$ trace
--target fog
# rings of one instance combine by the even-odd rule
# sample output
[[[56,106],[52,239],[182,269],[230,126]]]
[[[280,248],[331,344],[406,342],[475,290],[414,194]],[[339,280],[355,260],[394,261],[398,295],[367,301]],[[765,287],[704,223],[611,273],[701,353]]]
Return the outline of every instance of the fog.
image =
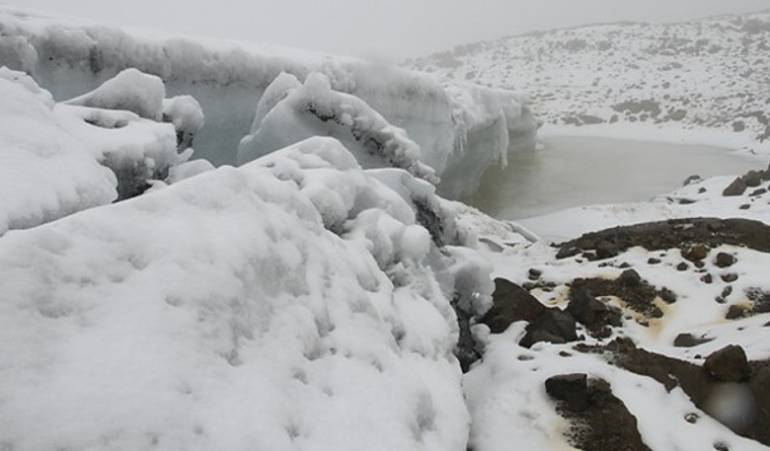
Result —
[[[464,0],[280,0],[221,0],[214,2],[194,2],[187,0],[135,0],[128,2],[115,2],[99,0],[4,0],[1,4],[96,20],[104,23],[221,38],[267,42],[337,54],[343,54],[396,61],[406,57],[423,55],[459,44],[541,29],[609,21],[626,20],[659,22],[683,20],[717,14],[743,13],[769,7],[767,0],[649,0],[643,1],[611,0],[540,0],[532,3],[515,0],[481,0],[475,3]]]

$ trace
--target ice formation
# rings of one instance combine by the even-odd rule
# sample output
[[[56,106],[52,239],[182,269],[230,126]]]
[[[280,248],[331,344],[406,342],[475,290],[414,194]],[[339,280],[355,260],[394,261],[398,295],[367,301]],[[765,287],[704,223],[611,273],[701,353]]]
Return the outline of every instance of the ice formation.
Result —
[[[363,101],[353,96],[332,90],[329,80],[324,74],[314,73],[309,75],[304,85],[298,87],[296,78],[283,73],[268,88],[259,104],[251,133],[242,140],[239,146],[238,161],[244,163],[310,137],[315,136],[331,136],[337,138],[355,155],[358,162],[365,167],[395,167],[404,169],[417,177],[436,183],[438,179],[432,169],[420,161],[420,147],[406,136],[406,132],[391,125],[379,114]]]
[[[460,384],[461,373],[453,353],[458,337],[458,323],[449,302],[454,298],[488,299],[489,269],[448,246],[459,239],[448,208],[433,193],[433,186],[398,169],[363,171],[348,150],[331,138],[313,138],[238,168],[224,167],[154,191],[132,201],[91,209],[54,223],[6,235],[0,241],[0,286],[0,367],[14,369],[0,377],[0,442],[15,449],[147,449],[333,449],[432,450],[465,449],[469,421]]]
[[[196,153],[216,165],[235,163],[239,140],[250,133],[251,126],[283,99],[266,90],[283,71],[303,82],[314,72],[326,76],[333,92],[358,97],[395,128],[405,129],[406,136],[420,147],[420,162],[431,167],[442,180],[439,190],[444,196],[457,197],[475,190],[479,176],[487,166],[499,160],[506,152],[533,145],[536,125],[523,97],[510,92],[471,85],[444,82],[429,75],[376,65],[356,60],[260,46],[169,38],[148,38],[97,25],[52,19],[29,13],[22,13],[0,8],[0,26],[3,30],[3,44],[0,49],[3,64],[30,72],[58,99],[66,99],[90,90],[127,68],[133,67],[164,79],[168,95],[189,94],[199,101],[206,116],[206,123],[195,137]],[[280,86],[273,85],[277,93],[285,93],[293,82],[288,75],[281,75]],[[264,106],[255,119],[255,105]]]
[[[128,109],[159,119],[163,100],[163,84],[159,79],[132,71],[128,71],[118,77],[71,102],[55,103],[49,93],[40,88],[29,75],[2,67],[0,71],[0,117],[0,146],[4,150],[0,155],[0,193],[0,234],[10,229],[27,228],[54,220],[80,210],[135,196],[147,188],[149,180],[165,178],[170,168],[188,159],[193,151],[178,153],[177,136],[180,132],[173,125],[143,118]],[[134,86],[142,81],[151,81],[141,86],[152,88],[149,94]],[[193,130],[185,120],[179,124],[180,130]]]

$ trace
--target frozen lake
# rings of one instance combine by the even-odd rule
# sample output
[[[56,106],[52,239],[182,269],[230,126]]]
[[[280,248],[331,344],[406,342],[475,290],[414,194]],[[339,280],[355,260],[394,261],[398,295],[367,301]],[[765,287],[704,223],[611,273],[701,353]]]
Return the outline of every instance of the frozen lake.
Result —
[[[714,147],[623,140],[604,138],[559,136],[543,138],[544,150],[511,155],[507,168],[492,167],[488,170],[477,193],[464,201],[491,215],[503,219],[522,219],[582,205],[642,201],[646,201],[657,195],[669,192],[681,186],[687,177],[694,174],[704,177],[737,174],[762,167],[762,161],[754,157]]]

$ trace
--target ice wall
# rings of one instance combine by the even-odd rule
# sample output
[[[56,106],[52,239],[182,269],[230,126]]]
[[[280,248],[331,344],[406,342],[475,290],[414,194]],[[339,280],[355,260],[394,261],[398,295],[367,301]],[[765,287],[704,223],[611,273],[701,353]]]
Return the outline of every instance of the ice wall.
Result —
[[[454,198],[473,189],[486,165],[503,157],[508,150],[530,145],[537,127],[523,99],[513,93],[470,85],[447,85],[429,75],[380,66],[353,59],[334,57],[263,46],[162,37],[152,37],[87,23],[57,20],[0,7],[0,64],[29,72],[58,99],[71,98],[93,89],[122,70],[131,67],[159,76],[165,81],[168,95],[191,95],[202,104],[207,123],[195,139],[196,156],[205,158],[217,165],[235,163],[238,143],[250,130],[257,104],[269,84],[282,72],[288,72],[303,82],[311,72],[319,72],[328,77],[334,90],[360,97],[391,124],[404,130],[422,149],[423,161],[434,168],[438,176],[445,175],[439,192]]]

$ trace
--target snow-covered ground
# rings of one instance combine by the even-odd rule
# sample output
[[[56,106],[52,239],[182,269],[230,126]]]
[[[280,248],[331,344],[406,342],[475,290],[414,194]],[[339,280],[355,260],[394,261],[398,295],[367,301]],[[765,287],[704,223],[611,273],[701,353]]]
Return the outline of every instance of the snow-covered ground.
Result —
[[[766,112],[770,103],[767,86],[770,81],[770,11],[741,16],[724,16],[671,24],[625,23],[603,24],[539,32],[458,46],[452,50],[405,62],[406,67],[493,87],[526,91],[531,97],[533,112],[548,125],[591,130],[578,132],[604,136],[637,137],[694,143],[750,148],[770,152],[770,115]]]
[[[445,183],[440,188],[445,195],[455,197],[472,190],[486,167],[503,160],[508,152],[534,146],[536,123],[527,106],[525,96],[509,91],[444,80],[430,75],[358,60],[253,44],[176,37],[110,28],[84,21],[47,17],[39,13],[0,7],[0,64],[29,73],[58,100],[68,99],[94,89],[123,69],[132,67],[163,78],[169,95],[192,95],[202,106],[206,121],[195,142],[196,154],[216,165],[236,163],[239,141],[251,131],[257,106],[268,87],[283,71],[294,76],[303,84],[311,73],[323,73],[334,91],[359,98],[395,127],[401,128],[421,149],[421,159],[447,180],[452,180],[455,174],[464,173],[464,184]]]

